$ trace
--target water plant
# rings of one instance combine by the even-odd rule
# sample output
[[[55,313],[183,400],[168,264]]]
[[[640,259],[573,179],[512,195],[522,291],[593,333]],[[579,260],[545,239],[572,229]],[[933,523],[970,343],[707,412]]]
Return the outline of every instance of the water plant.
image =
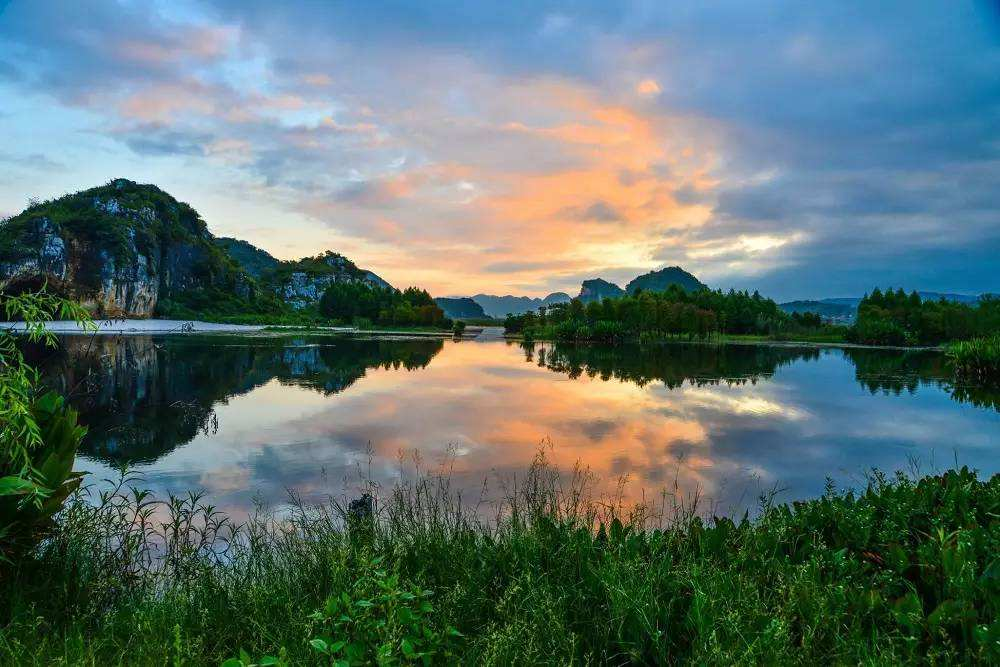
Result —
[[[1000,333],[991,336],[981,337],[952,344],[947,349],[948,358],[954,367],[956,376],[961,380],[983,385],[1000,385]]]

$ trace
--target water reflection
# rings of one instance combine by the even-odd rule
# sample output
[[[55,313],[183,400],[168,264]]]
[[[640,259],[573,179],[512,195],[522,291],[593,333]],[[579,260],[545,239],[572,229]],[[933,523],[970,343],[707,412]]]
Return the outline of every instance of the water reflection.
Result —
[[[386,484],[413,472],[415,460],[426,470],[446,464],[456,486],[471,496],[494,496],[529,465],[543,438],[555,443],[549,459],[563,471],[580,462],[594,472],[602,491],[613,492],[620,477],[629,476],[628,499],[640,501],[666,486],[688,494],[697,491],[726,511],[750,505],[761,491],[778,486],[789,499],[821,493],[827,476],[854,481],[867,468],[899,469],[915,458],[925,465],[949,466],[955,457],[988,473],[997,472],[1000,413],[975,406],[996,406],[996,398],[979,389],[951,387],[941,354],[762,346],[673,345],[620,347],[537,345],[419,340],[339,340],[307,338],[130,338],[68,339],[63,354],[48,358],[48,378],[72,396],[91,428],[84,449],[88,468],[99,477],[120,462],[138,463],[155,491],[206,488],[222,508],[238,515],[256,498],[279,505],[292,488],[307,500],[344,492],[363,474]]]

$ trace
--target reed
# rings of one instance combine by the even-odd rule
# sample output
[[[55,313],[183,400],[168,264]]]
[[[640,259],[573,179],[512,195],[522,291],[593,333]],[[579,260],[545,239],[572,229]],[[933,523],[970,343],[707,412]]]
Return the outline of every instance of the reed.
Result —
[[[238,526],[195,494],[158,500],[135,488],[137,480],[123,477],[110,491],[75,494],[58,518],[54,532],[27,557],[7,567],[0,584],[0,664],[25,664],[565,664],[993,662],[1000,658],[1000,475],[984,481],[965,468],[919,479],[874,473],[860,492],[830,489],[822,498],[780,506],[765,500],[754,518],[705,518],[696,504],[665,495],[655,511],[592,495],[585,475],[561,476],[541,458],[496,507],[470,504],[451,488],[448,477],[429,477],[384,491],[372,485],[354,503],[304,507],[280,518],[262,511]]]

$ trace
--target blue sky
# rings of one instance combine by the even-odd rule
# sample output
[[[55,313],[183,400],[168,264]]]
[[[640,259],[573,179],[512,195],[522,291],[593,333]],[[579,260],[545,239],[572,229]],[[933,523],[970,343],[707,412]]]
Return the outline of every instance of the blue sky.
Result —
[[[359,3],[37,1],[0,3],[0,214],[17,213],[29,197],[47,198],[121,177],[157,184],[198,209],[216,234],[242,237],[285,259],[337,249],[398,285],[422,284],[437,294],[575,292],[581,279],[598,276],[623,282],[644,271],[678,263],[713,286],[757,288],[780,299],[861,294],[876,284],[959,292],[1000,291],[1000,13],[994,2],[655,2]]]

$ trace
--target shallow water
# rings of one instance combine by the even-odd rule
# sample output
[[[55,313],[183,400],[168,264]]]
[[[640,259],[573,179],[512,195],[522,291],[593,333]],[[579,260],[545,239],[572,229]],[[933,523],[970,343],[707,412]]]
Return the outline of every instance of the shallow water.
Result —
[[[144,484],[158,493],[203,490],[220,509],[238,517],[260,502],[280,509],[293,491],[308,502],[357,493],[363,478],[388,486],[415,473],[445,471],[467,500],[496,497],[528,468],[541,446],[554,467],[569,474],[578,464],[593,473],[595,492],[615,495],[620,487],[627,501],[651,500],[664,488],[702,496],[702,507],[726,514],[753,507],[759,495],[777,489],[779,501],[822,494],[828,477],[840,485],[859,485],[870,468],[930,471],[964,463],[988,475],[1000,471],[1000,415],[996,393],[951,385],[943,357],[937,353],[725,345],[674,344],[625,347],[538,345],[526,347],[501,341],[369,340],[308,337],[132,336],[64,339],[64,352],[45,356],[48,382],[71,394],[90,429],[77,467],[89,471],[93,483],[114,475],[115,465],[127,464],[144,476]]]

